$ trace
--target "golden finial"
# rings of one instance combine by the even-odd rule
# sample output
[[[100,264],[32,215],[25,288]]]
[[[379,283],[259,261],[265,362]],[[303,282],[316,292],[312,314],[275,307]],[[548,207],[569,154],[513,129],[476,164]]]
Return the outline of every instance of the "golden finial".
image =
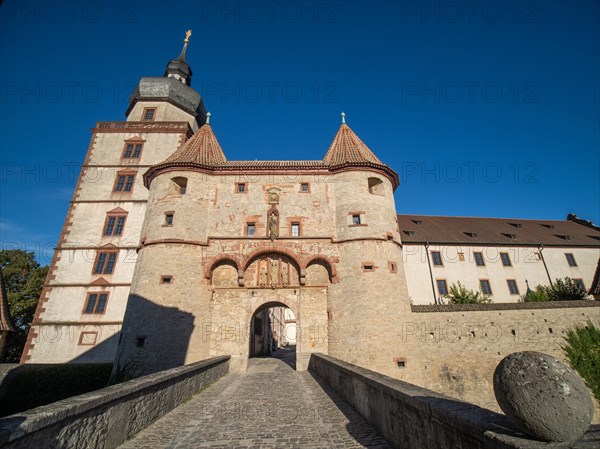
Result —
[[[186,32],[186,36],[184,40],[184,43],[189,43],[189,38],[191,35],[192,34],[192,30],[187,30]]]

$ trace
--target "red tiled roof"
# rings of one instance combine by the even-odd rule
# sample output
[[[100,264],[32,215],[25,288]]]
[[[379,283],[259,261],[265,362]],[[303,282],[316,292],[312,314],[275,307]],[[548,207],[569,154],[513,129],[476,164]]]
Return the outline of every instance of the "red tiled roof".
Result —
[[[3,276],[1,268],[0,269],[0,331],[14,331],[14,329],[11,321],[10,314],[8,307],[8,299]]]
[[[493,218],[457,217],[409,215],[397,215],[402,242],[407,243],[421,243],[428,242],[432,243],[465,244],[476,245],[481,244],[510,245],[578,246],[600,247],[600,233],[596,230],[569,220],[533,220]]]
[[[259,161],[227,161],[220,165],[224,167],[235,168],[260,168],[273,169],[314,168],[327,168],[327,166],[322,160],[293,160],[285,161],[275,160],[269,161],[265,160]]]
[[[150,168],[144,175],[144,182],[147,187],[156,174],[165,169],[176,167],[181,167],[214,171],[223,171],[254,170],[259,171],[282,170],[324,170],[335,172],[357,168],[367,168],[381,173],[388,177],[395,189],[399,183],[397,174],[389,167],[380,161],[346,124],[342,124],[335,138],[323,160],[251,161],[227,161],[210,125],[205,124],[183,145],[163,162]]]
[[[333,166],[351,163],[363,163],[365,162],[383,165],[382,163],[374,154],[344,122],[340,127],[331,145],[324,158],[324,162]]]
[[[217,165],[226,162],[226,158],[222,150],[210,125],[205,123],[187,142],[164,161],[166,163],[175,162],[192,163],[196,163],[204,165]]]

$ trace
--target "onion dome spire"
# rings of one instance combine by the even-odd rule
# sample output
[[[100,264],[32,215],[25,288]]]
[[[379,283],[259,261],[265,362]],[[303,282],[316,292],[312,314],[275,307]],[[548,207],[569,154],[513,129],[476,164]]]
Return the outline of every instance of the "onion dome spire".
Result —
[[[175,59],[170,60],[163,76],[166,77],[172,77],[187,85],[191,85],[192,71],[186,60],[186,54],[190,36],[192,35],[192,31],[187,29],[183,47],[179,56]]]
[[[222,149],[210,125],[210,112],[207,115],[208,120],[187,142],[164,161],[164,163],[193,163],[208,166],[218,165],[226,162],[226,158]]]

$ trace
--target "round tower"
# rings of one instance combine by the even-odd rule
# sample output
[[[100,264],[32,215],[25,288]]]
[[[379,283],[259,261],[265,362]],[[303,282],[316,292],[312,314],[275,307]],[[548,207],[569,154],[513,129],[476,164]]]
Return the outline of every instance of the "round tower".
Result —
[[[334,241],[337,247],[339,283],[332,285],[328,301],[329,327],[329,354],[333,356],[358,365],[397,377],[399,362],[402,358],[399,327],[402,317],[406,317],[410,309],[402,262],[402,246],[397,224],[395,203],[393,193],[398,184],[397,174],[379,160],[346,124],[342,124],[324,160],[328,164],[332,173],[331,184],[333,188],[336,208]]]
[[[143,178],[150,195],[141,235],[140,248],[123,325],[122,335],[117,355],[116,372],[123,377],[133,377],[209,358],[209,343],[203,339],[202,326],[210,326],[210,305],[211,292],[203,271],[207,251],[209,212],[208,203],[213,201],[216,189],[216,177],[210,174],[210,168],[225,161],[225,156],[208,122],[200,128],[190,140],[163,162],[149,169]]]

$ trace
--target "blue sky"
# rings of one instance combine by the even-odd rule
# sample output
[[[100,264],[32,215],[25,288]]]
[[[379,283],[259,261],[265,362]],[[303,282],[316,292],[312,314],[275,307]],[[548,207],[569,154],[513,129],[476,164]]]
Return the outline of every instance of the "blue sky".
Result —
[[[0,239],[3,247],[36,250],[41,261],[47,263],[60,232],[95,121],[122,120],[132,88],[141,76],[161,76],[169,59],[178,56],[186,29],[193,30],[187,57],[194,73],[192,86],[202,93],[217,136],[229,159],[321,159],[336,133],[343,110],[350,126],[380,158],[398,172],[402,183],[395,193],[398,213],[546,219],[565,219],[569,212],[600,223],[600,69],[599,2],[591,1],[414,2],[415,1],[306,1],[88,2],[4,1],[0,7]]]

